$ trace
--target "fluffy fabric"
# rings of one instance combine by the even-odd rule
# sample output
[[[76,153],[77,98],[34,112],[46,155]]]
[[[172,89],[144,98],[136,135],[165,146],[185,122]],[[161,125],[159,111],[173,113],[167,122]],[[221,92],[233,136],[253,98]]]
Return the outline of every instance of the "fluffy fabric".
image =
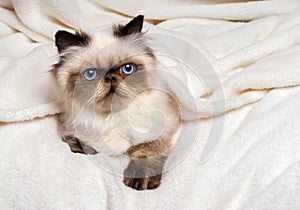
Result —
[[[205,1],[152,1],[148,3],[136,1],[73,1],[61,0],[36,1],[7,0],[0,3],[0,43],[1,47],[0,70],[0,137],[2,145],[0,149],[0,206],[5,209],[162,209],[300,209],[300,183],[300,135],[298,127],[300,120],[300,70],[300,4],[299,0],[241,1],[214,1],[209,3]],[[126,165],[126,160],[107,157],[101,155],[89,156],[70,153],[67,145],[61,141],[55,114],[60,112],[53,95],[53,84],[48,73],[51,64],[57,61],[57,52],[53,44],[53,36],[58,29],[71,30],[77,28],[89,30],[105,24],[128,20],[126,16],[134,16],[142,13],[150,23],[145,28],[149,37],[159,38],[160,42],[152,45],[160,53],[160,59],[175,79],[169,79],[169,86],[180,100],[186,121],[183,125],[173,154],[168,161],[168,171],[164,174],[161,187],[155,191],[136,192],[122,184],[122,170]],[[172,71],[179,68],[183,71]]]

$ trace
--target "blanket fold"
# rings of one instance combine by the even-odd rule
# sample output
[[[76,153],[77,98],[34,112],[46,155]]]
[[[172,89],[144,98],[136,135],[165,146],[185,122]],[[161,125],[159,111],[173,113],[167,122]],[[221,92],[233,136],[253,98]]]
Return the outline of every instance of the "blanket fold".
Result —
[[[190,31],[183,31],[188,35],[194,33],[199,34],[203,33],[204,28],[219,27],[218,31],[223,28],[222,33],[211,36],[202,35],[198,38],[192,35],[192,39],[182,33],[181,25],[174,29],[180,33],[163,30],[147,24],[148,34],[156,34],[157,45],[162,44],[183,63],[190,67],[191,73],[187,73],[188,81],[187,90],[194,98],[196,105],[190,106],[190,102],[185,101],[187,92],[181,92],[175,84],[169,83],[170,87],[184,107],[190,112],[185,119],[196,119],[210,117],[226,113],[226,112],[257,101],[262,98],[269,89],[299,85],[299,74],[297,70],[299,63],[296,59],[298,55],[297,50],[288,50],[290,48],[299,44],[300,24],[298,4],[294,0],[283,9],[282,13],[274,12],[272,17],[268,17],[243,24],[239,23],[232,26],[232,22],[216,21],[206,26],[200,18],[199,25],[195,18],[184,24],[184,30],[188,24],[192,27]],[[59,28],[59,22],[54,22],[42,13],[42,9],[48,8],[51,14],[57,17],[57,13],[63,13],[63,20],[67,22],[66,18],[73,14],[90,7],[89,3],[84,3],[80,8],[76,2],[65,12],[62,5],[67,3],[63,1],[59,3],[51,1],[37,4],[32,1],[22,9],[22,1],[12,1],[12,5],[16,9],[16,13],[22,21],[19,25],[25,24],[28,28],[34,28],[36,33],[49,35]],[[36,106],[36,110],[25,102],[31,108],[19,106],[11,108],[2,103],[9,103],[12,94],[19,100],[24,99],[31,101],[30,96],[22,97],[17,96],[23,91],[14,90],[12,84],[18,83],[4,77],[16,78],[9,75],[2,77],[2,84],[10,89],[3,89],[0,120],[6,122],[19,121],[41,117],[59,112],[55,99],[46,94],[41,94],[40,106]],[[33,65],[39,66],[39,72],[48,72],[56,57],[54,48],[51,56],[44,55],[32,61],[29,57],[39,57],[31,54],[17,62],[23,68],[19,70],[9,63],[0,67],[10,74],[17,74],[13,71],[24,72],[30,81],[44,81],[44,87],[37,85],[34,89],[46,89],[53,84],[49,76],[41,74],[36,74],[38,70]],[[209,7],[219,7],[224,8],[228,7],[240,8],[258,5],[263,6],[268,3],[276,12],[283,1],[268,1],[218,5],[198,5],[213,13],[215,11]],[[181,47],[165,40],[160,41],[162,35],[173,37],[182,43]],[[209,62],[195,62],[195,56],[203,56]],[[103,2],[106,7],[116,9],[119,7],[113,3]],[[79,21],[77,27],[90,19],[88,17]],[[25,38],[11,38],[11,41],[17,41]],[[18,29],[31,33],[32,29],[27,31],[24,27]],[[9,24],[10,18],[1,17]],[[102,9],[97,12],[102,12],[104,16],[107,12]],[[288,55],[280,52],[287,49]],[[97,11],[93,8],[92,12],[95,16]],[[285,14],[293,8],[294,12]],[[148,13],[155,12],[149,9]],[[53,24],[48,23],[46,22],[51,20]],[[31,97],[40,97],[34,94]],[[47,25],[47,30],[42,28]],[[210,76],[204,75],[209,72]],[[174,15],[177,13],[169,11]],[[25,16],[26,12],[31,14]],[[286,61],[287,56],[291,58]],[[35,63],[37,61],[43,64]]]

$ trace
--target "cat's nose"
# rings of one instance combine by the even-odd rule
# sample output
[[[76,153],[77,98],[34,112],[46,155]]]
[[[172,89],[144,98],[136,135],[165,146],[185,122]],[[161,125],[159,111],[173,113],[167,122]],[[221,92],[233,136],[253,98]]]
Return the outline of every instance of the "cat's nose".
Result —
[[[105,76],[105,82],[116,82],[117,80],[116,75],[113,73],[107,73]]]

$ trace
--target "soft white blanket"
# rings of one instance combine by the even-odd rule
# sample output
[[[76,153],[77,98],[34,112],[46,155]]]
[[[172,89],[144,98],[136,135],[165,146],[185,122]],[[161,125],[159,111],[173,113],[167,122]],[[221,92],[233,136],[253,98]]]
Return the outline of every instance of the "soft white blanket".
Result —
[[[241,1],[186,1],[116,1],[52,0],[38,1],[6,0],[0,2],[0,141],[0,209],[196,209],[300,209],[300,134],[298,127],[300,120],[300,24],[300,4],[299,0]],[[126,165],[126,161],[99,155],[89,156],[71,153],[67,145],[60,140],[55,113],[61,112],[53,95],[53,84],[48,73],[50,67],[57,59],[57,53],[53,43],[53,36],[58,29],[78,29],[91,30],[105,24],[128,20],[127,16],[133,16],[143,13],[150,24],[146,24],[149,36],[162,39],[157,41],[175,57],[188,66],[174,73],[185,85],[185,92],[176,80],[169,80],[169,85],[179,99],[186,113],[185,120],[194,120],[185,122],[173,155],[168,160],[169,171],[164,174],[162,184],[158,190],[141,192],[132,190],[122,184],[122,170]],[[169,57],[161,56],[161,62],[172,71],[180,64]],[[187,91],[192,97],[192,103]]]

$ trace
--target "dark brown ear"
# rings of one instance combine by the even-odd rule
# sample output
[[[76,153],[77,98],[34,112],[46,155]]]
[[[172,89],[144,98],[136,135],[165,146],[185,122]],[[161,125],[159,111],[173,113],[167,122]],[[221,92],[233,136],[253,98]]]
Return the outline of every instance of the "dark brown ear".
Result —
[[[90,39],[88,35],[82,32],[77,32],[74,34],[71,33],[63,30],[59,30],[55,35],[55,43],[57,47],[59,52],[60,52],[72,46],[87,46],[89,42]]]
[[[137,33],[140,33],[142,29],[143,25],[144,17],[143,15],[138,15],[138,16],[131,20],[129,23],[122,27],[119,27],[119,31],[120,30],[118,34],[122,36],[125,36]]]

